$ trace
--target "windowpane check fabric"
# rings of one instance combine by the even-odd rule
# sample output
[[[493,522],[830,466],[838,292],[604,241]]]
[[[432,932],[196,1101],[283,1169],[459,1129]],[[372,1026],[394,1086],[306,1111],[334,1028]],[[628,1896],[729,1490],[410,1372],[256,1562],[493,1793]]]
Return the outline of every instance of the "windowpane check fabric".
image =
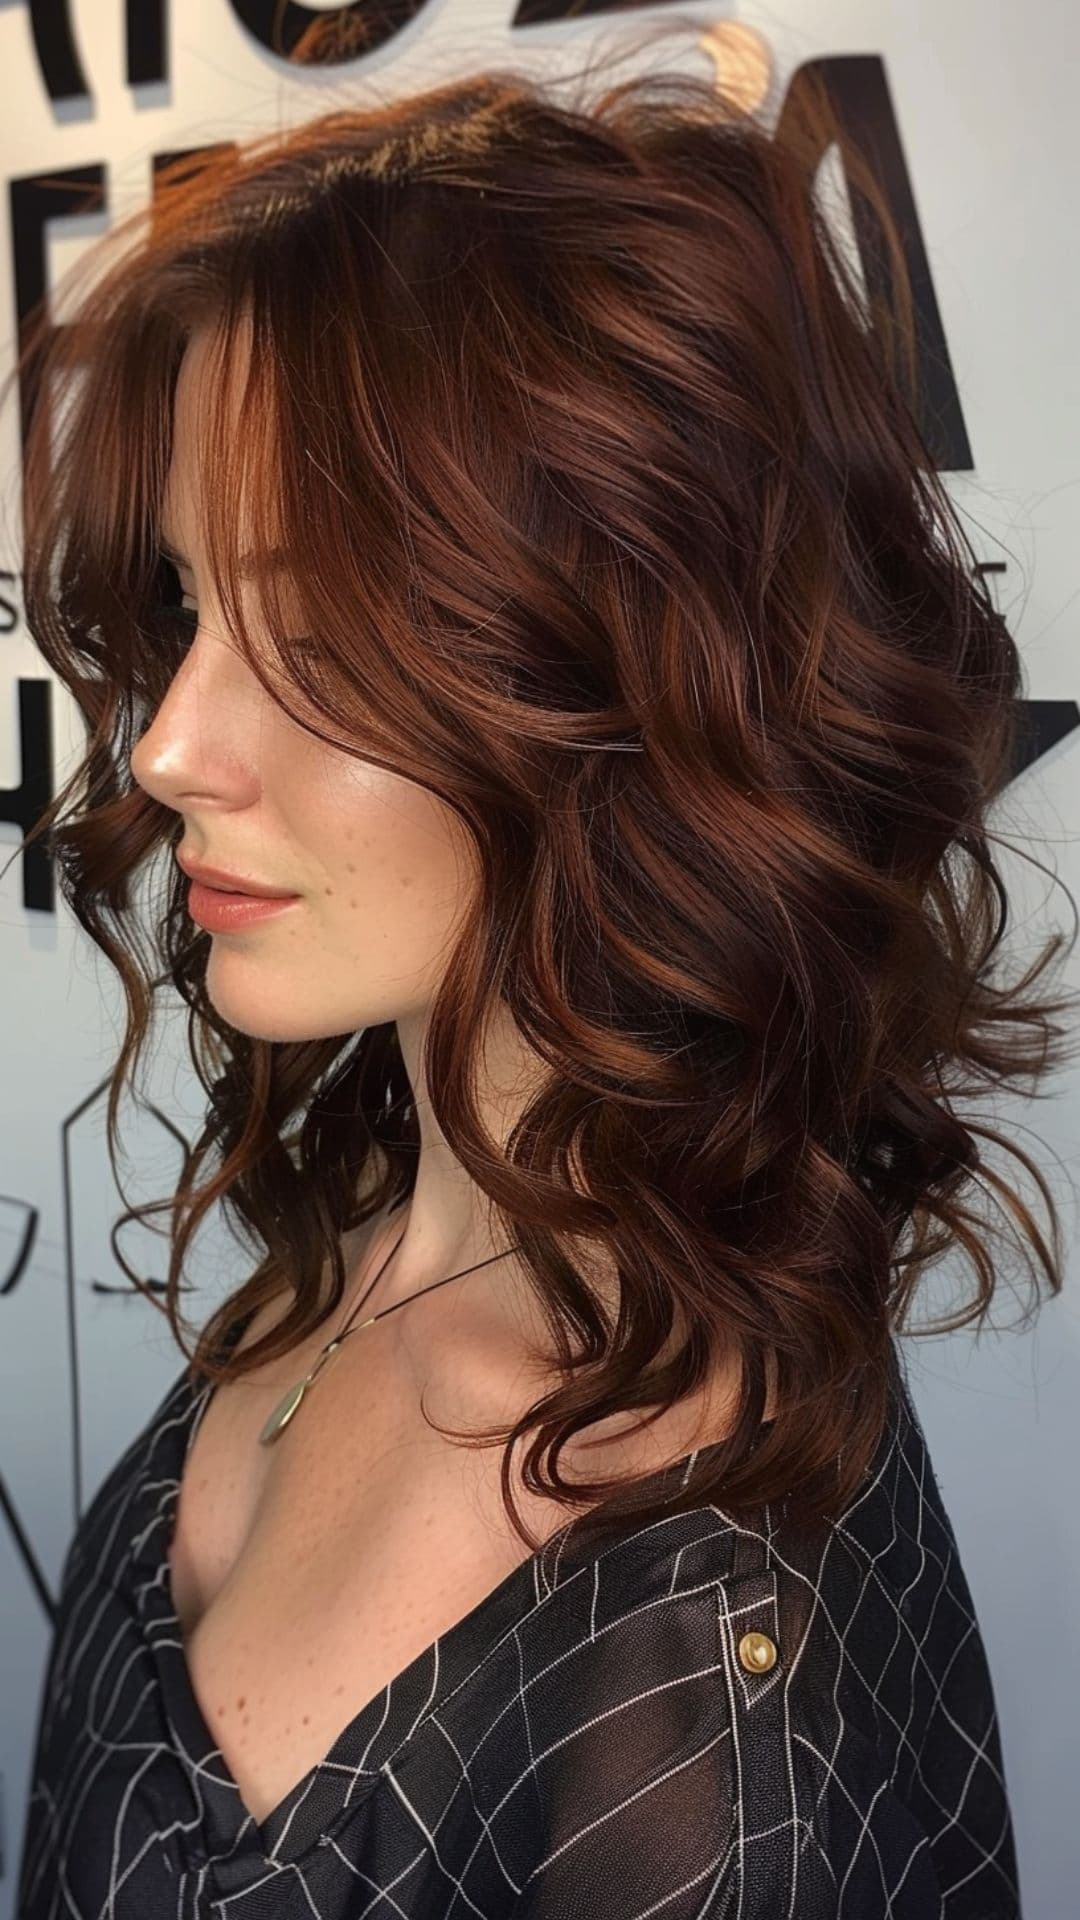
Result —
[[[754,1528],[711,1504],[585,1547],[555,1537],[421,1654],[348,1723],[329,1751],[260,1826],[248,1812],[193,1695],[170,1593],[167,1554],[183,1463],[210,1391],[181,1376],[99,1489],[69,1546],[41,1698],[20,1870],[18,1920],[521,1920],[987,1920],[1020,1920],[1016,1859],[992,1684],[958,1549],[898,1360],[893,1416],[866,1482],[843,1516],[809,1544],[769,1514]],[[739,1651],[747,1633],[767,1636],[777,1654],[767,1671],[746,1665]]]

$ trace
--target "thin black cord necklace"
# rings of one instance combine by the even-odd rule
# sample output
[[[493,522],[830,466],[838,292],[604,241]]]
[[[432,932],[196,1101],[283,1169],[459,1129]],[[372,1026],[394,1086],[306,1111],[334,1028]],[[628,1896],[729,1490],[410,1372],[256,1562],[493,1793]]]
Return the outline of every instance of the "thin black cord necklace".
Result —
[[[437,1288],[519,1250],[515,1247],[430,1285],[382,1310],[354,1327],[350,1324],[378,1282],[404,1237],[403,1233],[356,1304],[339,1333],[322,1349],[306,1377],[288,1390],[272,1411],[259,1434],[260,1444],[270,1444],[277,1438],[291,1419],[318,1373],[351,1332],[356,1332],[422,1295]]]

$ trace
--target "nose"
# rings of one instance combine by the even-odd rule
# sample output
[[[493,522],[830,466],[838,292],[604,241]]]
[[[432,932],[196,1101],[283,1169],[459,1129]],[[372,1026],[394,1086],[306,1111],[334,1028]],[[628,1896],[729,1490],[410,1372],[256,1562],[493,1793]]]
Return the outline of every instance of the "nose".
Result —
[[[134,781],[159,803],[181,812],[195,804],[243,808],[258,796],[256,744],[265,721],[262,690],[257,679],[231,650],[201,635],[191,645],[151,721],[132,750],[129,764]]]

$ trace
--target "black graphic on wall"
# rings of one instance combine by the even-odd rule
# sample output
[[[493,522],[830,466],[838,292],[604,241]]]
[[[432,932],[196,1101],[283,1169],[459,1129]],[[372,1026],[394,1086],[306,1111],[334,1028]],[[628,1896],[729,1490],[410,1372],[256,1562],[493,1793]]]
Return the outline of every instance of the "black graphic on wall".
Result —
[[[339,67],[354,63],[384,47],[425,8],[429,0],[349,0],[335,8],[315,8],[292,0],[221,0],[256,45],[288,62],[303,59],[310,65]],[[52,105],[81,101],[93,103],[92,83],[72,17],[71,0],[22,0],[28,12],[39,77]],[[125,0],[121,8],[125,82],[132,87],[161,85],[168,78],[168,0]],[[620,0],[620,10],[629,10],[626,0]],[[186,10],[180,6],[175,10],[180,18]]]
[[[140,1290],[125,1279],[120,1282],[81,1272],[72,1164],[74,1143],[81,1129],[93,1122],[95,1142],[100,1135],[103,1158],[99,1182],[116,1200],[106,1209],[114,1220],[124,1207],[104,1146],[104,1128],[96,1124],[108,1098],[109,1079],[105,1078],[60,1121],[59,1142],[63,1221],[63,1291],[66,1326],[68,1390],[70,1413],[72,1522],[77,1527],[84,1507],[84,1452],[78,1303],[80,1289],[141,1301]],[[11,1194],[0,1194],[0,1340],[4,1340],[3,1303],[28,1282],[39,1225],[38,1209]],[[0,1475],[0,1521],[14,1548],[15,1558],[51,1623],[56,1605],[9,1486]],[[161,1144],[178,1151],[181,1166],[191,1146],[171,1118],[145,1097],[139,1101],[140,1157],[147,1160]],[[142,1273],[143,1285],[151,1292],[165,1293],[165,1279]]]
[[[917,345],[917,393],[908,396],[935,466],[949,472],[973,468],[971,450],[884,62],[876,55],[848,55],[808,61],[793,74],[779,114],[778,133],[799,117],[803,101],[815,84],[822,84],[841,125],[871,166],[900,240],[912,295]],[[851,207],[854,236],[868,292],[891,306],[891,277],[876,223],[860,198]]]
[[[0,1267],[0,1299],[12,1293],[28,1270],[40,1222],[39,1210],[31,1203],[8,1194],[0,1194],[0,1249],[4,1250],[3,1263]],[[40,1565],[2,1473],[0,1473],[0,1526],[6,1529],[14,1544],[16,1560],[22,1567],[38,1599],[49,1618],[53,1616],[53,1601]]]

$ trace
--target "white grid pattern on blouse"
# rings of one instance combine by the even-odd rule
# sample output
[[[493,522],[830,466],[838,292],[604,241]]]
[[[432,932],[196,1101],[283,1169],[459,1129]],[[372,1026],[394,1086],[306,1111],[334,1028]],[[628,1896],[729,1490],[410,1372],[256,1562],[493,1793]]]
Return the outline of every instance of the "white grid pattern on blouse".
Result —
[[[57,1629],[44,1682],[20,1880],[20,1920],[350,1920],[819,1920],[1020,1920],[1016,1865],[993,1693],[970,1593],[906,1386],[864,1489],[811,1550],[767,1513],[759,1529],[706,1505],[581,1553],[551,1542],[399,1674],[348,1723],[327,1754],[260,1825],[249,1813],[193,1697],[169,1590],[166,1552],[183,1463],[209,1390],[193,1395],[184,1375],[109,1475],[77,1530],[65,1563]],[[765,1673],[744,1667],[738,1645],[749,1631],[767,1634],[779,1656]]]

